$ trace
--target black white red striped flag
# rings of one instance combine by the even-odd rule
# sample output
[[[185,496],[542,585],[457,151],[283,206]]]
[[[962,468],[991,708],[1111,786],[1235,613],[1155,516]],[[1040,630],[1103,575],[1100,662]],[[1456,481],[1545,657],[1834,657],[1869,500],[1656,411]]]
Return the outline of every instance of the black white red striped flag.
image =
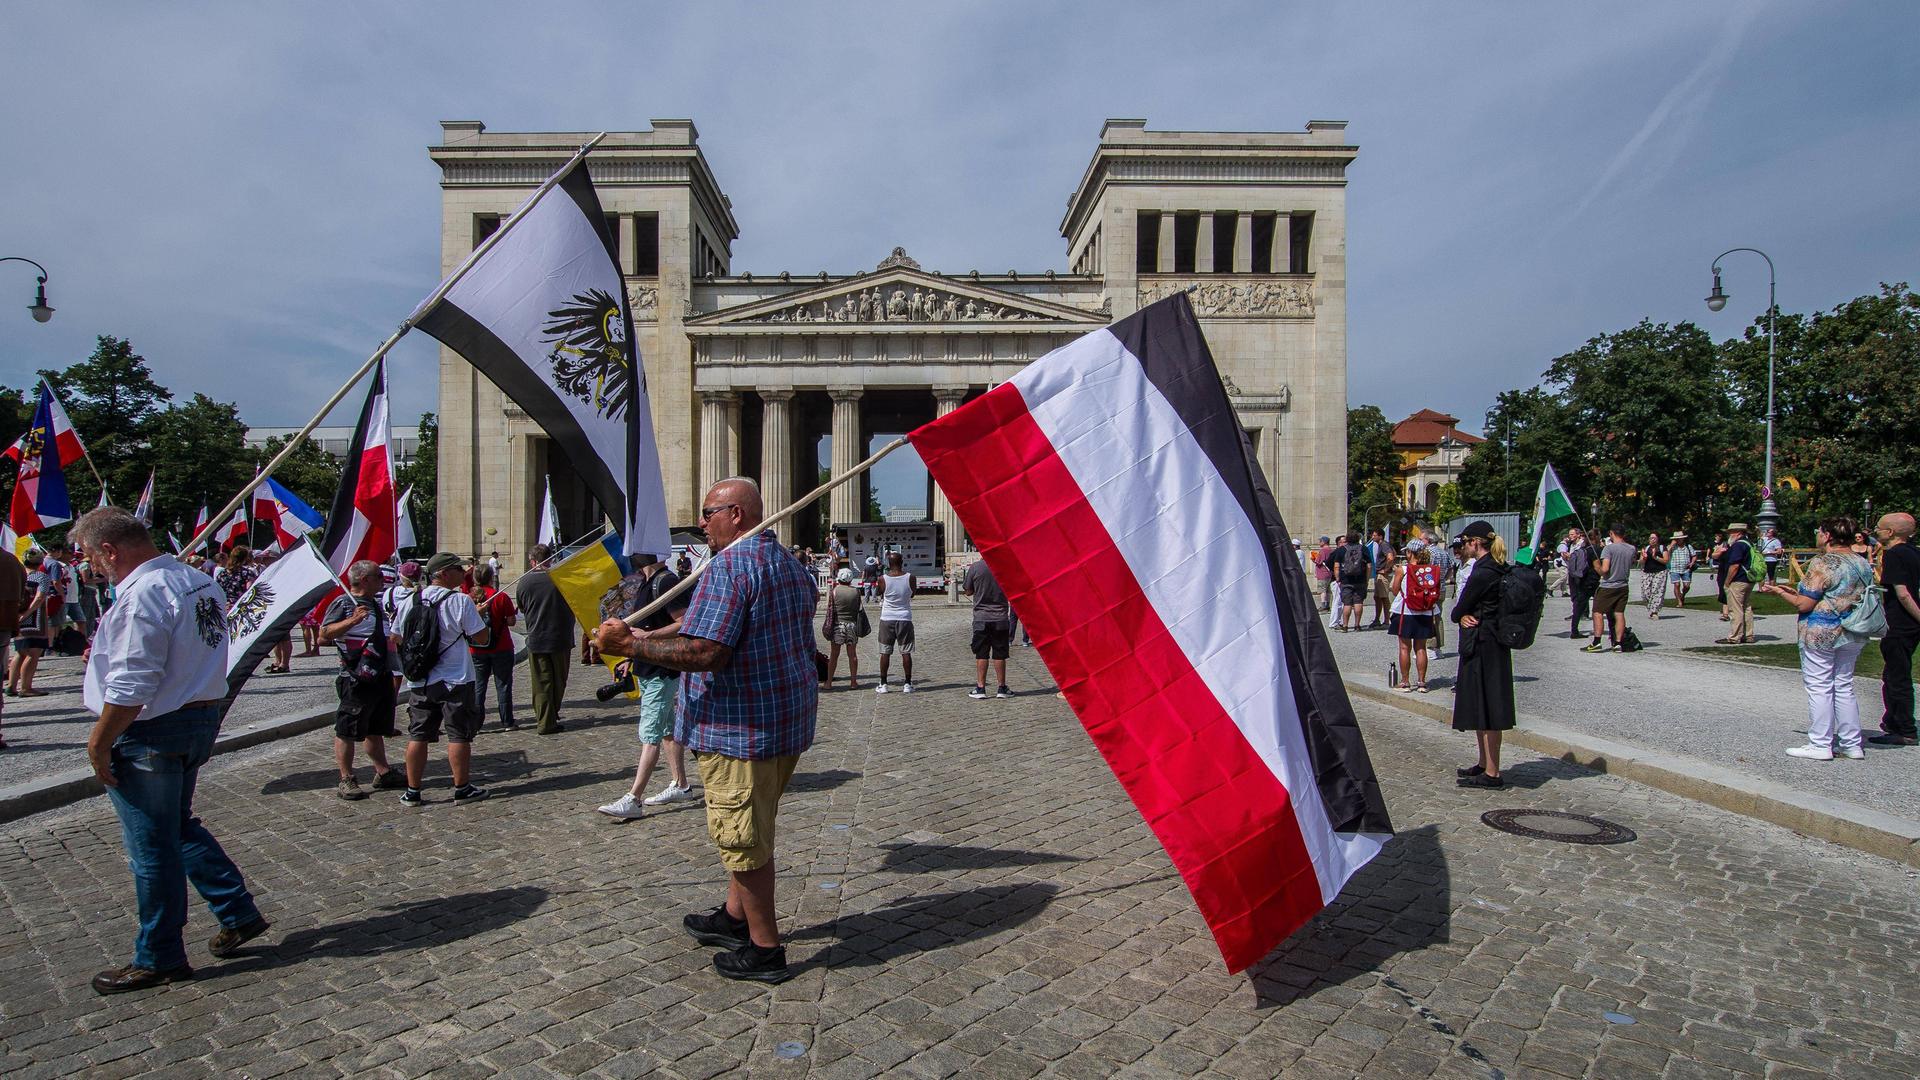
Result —
[[[1255,462],[1185,294],[1176,294],[1049,354],[974,401],[910,434],[911,440],[1004,589],[1070,704],[1187,883],[1231,971],[1251,965],[1320,910],[1383,845],[1392,831],[1368,755],[1273,495]]]

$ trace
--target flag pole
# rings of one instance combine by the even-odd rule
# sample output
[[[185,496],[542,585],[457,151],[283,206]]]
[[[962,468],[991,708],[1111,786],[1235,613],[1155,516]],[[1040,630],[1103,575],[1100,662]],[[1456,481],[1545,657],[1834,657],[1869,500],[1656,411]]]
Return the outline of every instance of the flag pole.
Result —
[[[842,473],[832,477],[814,490],[758,524],[750,531],[737,538],[728,548],[736,545],[765,530],[784,522],[829,492],[870,469],[881,460],[908,443],[909,439],[903,436],[886,445],[866,459]],[[707,566],[711,565],[711,558],[708,563],[696,569],[663,595],[625,618],[628,626],[636,626],[690,588]]]
[[[537,205],[541,198],[567,176],[609,133],[602,131],[583,144],[565,164],[551,176],[450,274],[443,280],[426,301],[419,305],[330,398],[267,464],[250,484],[211,517],[205,529],[190,539],[186,551],[195,550],[209,533],[223,523],[242,503],[259,483],[273,474],[299,447],[330,412],[412,328],[416,319],[436,306],[482,257]]]

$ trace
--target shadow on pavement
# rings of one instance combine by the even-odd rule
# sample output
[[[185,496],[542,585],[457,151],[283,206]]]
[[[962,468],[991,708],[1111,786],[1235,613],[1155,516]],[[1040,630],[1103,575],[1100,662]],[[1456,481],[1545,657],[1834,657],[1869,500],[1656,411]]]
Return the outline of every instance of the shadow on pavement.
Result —
[[[525,750],[475,755],[472,759],[473,772],[491,782],[511,781],[532,777],[539,767],[529,762]],[[337,770],[330,768],[295,772],[268,781],[261,789],[261,795],[328,790],[333,788],[340,778]],[[399,768],[405,735],[388,739],[389,761]],[[430,757],[427,779],[446,774],[444,758]],[[356,767],[363,776],[372,768],[363,753],[356,753]]]
[[[817,772],[795,774],[789,781],[787,792],[815,792],[831,790],[861,777],[861,773],[838,769]]]
[[[881,965],[903,957],[944,948],[1011,929],[1032,920],[1060,893],[1060,887],[1047,883],[1026,883],[1017,885],[992,886],[928,895],[866,912],[844,915],[829,923],[802,929],[788,936],[789,940],[837,939],[801,965],[840,968]]]
[[[1337,899],[1247,973],[1262,1009],[1284,1006],[1369,974],[1393,956],[1449,941],[1452,903],[1450,870],[1434,824],[1398,833],[1369,864],[1355,874]]]
[[[887,853],[880,868],[884,871],[916,873],[934,870],[1000,868],[1083,861],[1081,857],[1062,854],[1020,850],[917,843],[889,843],[878,846]]]
[[[375,957],[450,944],[500,928],[532,915],[550,896],[547,890],[532,885],[404,902],[319,927],[296,930],[283,936],[274,944],[243,949],[238,958],[221,967],[223,974],[288,965],[323,956]]]
[[[1552,758],[1539,758],[1506,765],[1501,774],[1508,788],[1537,789],[1552,781],[1565,781],[1587,779],[1599,776],[1597,772]]]

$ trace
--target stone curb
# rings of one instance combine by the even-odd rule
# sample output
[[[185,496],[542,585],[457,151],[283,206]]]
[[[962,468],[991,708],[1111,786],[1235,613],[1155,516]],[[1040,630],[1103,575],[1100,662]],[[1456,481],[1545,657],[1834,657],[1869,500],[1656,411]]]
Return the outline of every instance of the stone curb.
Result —
[[[52,774],[24,783],[0,788],[0,824],[103,794],[104,790],[89,767]],[[216,740],[214,754],[230,752],[305,733],[329,725],[333,720],[336,711],[332,705],[320,710],[262,721],[230,731],[223,730]]]
[[[1505,741],[1566,762],[1633,781],[1745,816],[1781,825],[1802,834],[1920,868],[1920,823],[1854,804],[1810,794],[1697,759],[1590,736],[1552,722],[1521,715],[1519,726],[1506,733]],[[1349,693],[1448,724],[1452,712],[1446,705],[1347,680]]]

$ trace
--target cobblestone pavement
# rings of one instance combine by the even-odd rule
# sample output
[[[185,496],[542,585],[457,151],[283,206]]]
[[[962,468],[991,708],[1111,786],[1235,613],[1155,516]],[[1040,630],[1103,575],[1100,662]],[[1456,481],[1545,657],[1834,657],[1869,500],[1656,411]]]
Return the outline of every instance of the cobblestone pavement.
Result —
[[[1638,654],[1583,654],[1567,635],[1570,600],[1550,597],[1534,647],[1514,656],[1516,702],[1522,717],[1544,718],[1594,736],[1701,759],[1712,764],[1890,814],[1920,821],[1920,748],[1884,748],[1868,744],[1864,761],[1815,762],[1786,756],[1785,749],[1806,742],[1807,699],[1798,670],[1727,661],[1684,651],[1689,646],[1707,646],[1727,630],[1714,611],[1666,609],[1658,621],[1650,619],[1638,602],[1638,573],[1630,590],[1629,624],[1648,647]],[[1397,642],[1383,630],[1331,635],[1334,650],[1348,677],[1385,687],[1386,667],[1397,658]],[[1458,663],[1456,628],[1450,626],[1446,654],[1428,669],[1434,699],[1447,704]],[[1865,730],[1875,734],[1882,711],[1880,681],[1876,678],[1854,680]],[[1788,615],[1758,617],[1755,632],[1761,642],[1793,642],[1796,621]]]
[[[1015,651],[1012,701],[969,701],[965,613],[939,606],[921,613],[921,692],[911,697],[840,691],[825,697],[819,745],[804,760],[781,816],[781,911],[798,977],[777,988],[723,982],[677,924],[682,912],[717,902],[722,880],[694,803],[624,825],[593,813],[629,779],[633,731],[618,709],[576,705],[560,737],[487,733],[476,754],[495,799],[454,807],[438,762],[428,808],[405,812],[390,797],[349,804],[331,798],[325,734],[215,759],[201,777],[201,812],[248,874],[276,928],[239,958],[216,964],[200,944],[215,929],[198,906],[189,925],[197,981],[135,996],[96,998],[87,977],[128,954],[131,891],[111,815],[98,800],[0,828],[0,889],[11,918],[0,926],[0,1076],[540,1076],[1238,1077],[1910,1077],[1920,1073],[1920,1026],[1910,1011],[1920,880],[1897,866],[1555,761],[1516,762],[1506,792],[1462,792],[1450,780],[1466,740],[1390,708],[1360,706],[1399,836],[1324,914],[1248,974],[1228,975],[1170,865],[1027,649]],[[1490,831],[1477,817],[1497,805],[1595,812],[1639,831],[1636,843],[1577,847]]]

